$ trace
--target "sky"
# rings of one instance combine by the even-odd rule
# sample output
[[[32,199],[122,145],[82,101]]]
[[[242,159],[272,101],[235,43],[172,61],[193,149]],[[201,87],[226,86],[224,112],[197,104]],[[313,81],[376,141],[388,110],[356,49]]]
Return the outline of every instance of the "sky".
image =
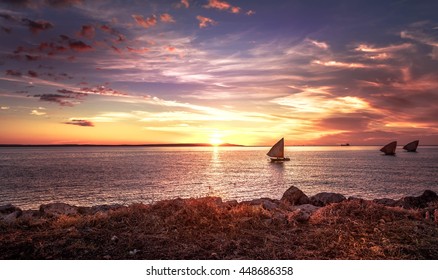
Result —
[[[438,12],[438,1],[369,1],[191,0],[134,1],[37,0],[1,0],[0,8],[0,144],[61,144],[228,143],[247,145],[271,145],[283,136],[287,145],[338,145],[345,142],[354,145],[382,145],[395,140],[401,145],[417,139],[424,145],[438,144]]]

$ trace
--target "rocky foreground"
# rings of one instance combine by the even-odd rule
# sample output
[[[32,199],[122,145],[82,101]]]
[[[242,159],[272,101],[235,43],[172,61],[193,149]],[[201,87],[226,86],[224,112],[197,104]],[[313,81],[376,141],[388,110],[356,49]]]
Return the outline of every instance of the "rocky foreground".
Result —
[[[280,200],[265,198],[242,202],[232,201],[223,202],[221,198],[213,197],[194,199],[177,199],[158,202],[150,205],[136,204],[130,206],[108,205],[89,207],[78,207],[62,203],[42,205],[39,210],[22,210],[12,205],[0,206],[0,259],[438,259],[438,197],[436,193],[428,190],[418,197],[405,197],[399,200],[385,199],[367,200],[352,198],[346,199],[342,194],[322,193],[309,197],[296,187],[290,187]]]

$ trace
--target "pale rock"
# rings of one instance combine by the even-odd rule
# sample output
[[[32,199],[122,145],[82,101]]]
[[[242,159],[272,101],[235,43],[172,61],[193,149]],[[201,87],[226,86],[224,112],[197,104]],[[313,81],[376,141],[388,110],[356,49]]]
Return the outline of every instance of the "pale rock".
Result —
[[[69,215],[74,215],[78,214],[78,207],[74,206],[64,203],[52,203],[48,204],[44,204],[40,206],[40,212],[46,215],[52,216]]]
[[[249,202],[248,204],[251,205],[260,205],[265,209],[270,211],[278,208],[279,206],[275,201],[275,200],[268,198],[261,198],[259,199],[255,199]]]
[[[307,214],[311,215],[316,211],[321,208],[321,207],[310,204],[301,204],[303,205],[294,206],[294,209],[299,210],[299,211],[307,213]]]

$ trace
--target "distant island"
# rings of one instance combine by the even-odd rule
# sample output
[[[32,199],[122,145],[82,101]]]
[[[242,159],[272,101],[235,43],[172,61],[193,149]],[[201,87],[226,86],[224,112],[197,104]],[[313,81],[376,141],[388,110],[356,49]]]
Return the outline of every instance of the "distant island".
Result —
[[[225,143],[218,145],[214,145],[206,143],[168,143],[164,144],[0,144],[0,147],[212,147],[216,146],[225,147],[246,147],[243,145],[239,145],[235,144]]]

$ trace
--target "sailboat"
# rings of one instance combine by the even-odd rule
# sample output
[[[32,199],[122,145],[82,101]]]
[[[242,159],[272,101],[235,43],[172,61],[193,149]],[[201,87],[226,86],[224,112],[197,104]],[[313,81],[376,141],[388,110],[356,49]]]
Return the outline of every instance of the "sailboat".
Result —
[[[416,141],[413,141],[407,144],[403,147],[403,149],[409,152],[416,152],[417,146],[418,148],[419,140],[414,140]]]
[[[275,162],[290,161],[290,158],[284,157],[284,138],[282,138],[273,146],[272,147],[267,154],[270,158],[271,162]]]
[[[382,148],[379,150],[385,153],[385,155],[395,155],[395,151],[397,146],[397,141],[394,141],[386,145]]]

